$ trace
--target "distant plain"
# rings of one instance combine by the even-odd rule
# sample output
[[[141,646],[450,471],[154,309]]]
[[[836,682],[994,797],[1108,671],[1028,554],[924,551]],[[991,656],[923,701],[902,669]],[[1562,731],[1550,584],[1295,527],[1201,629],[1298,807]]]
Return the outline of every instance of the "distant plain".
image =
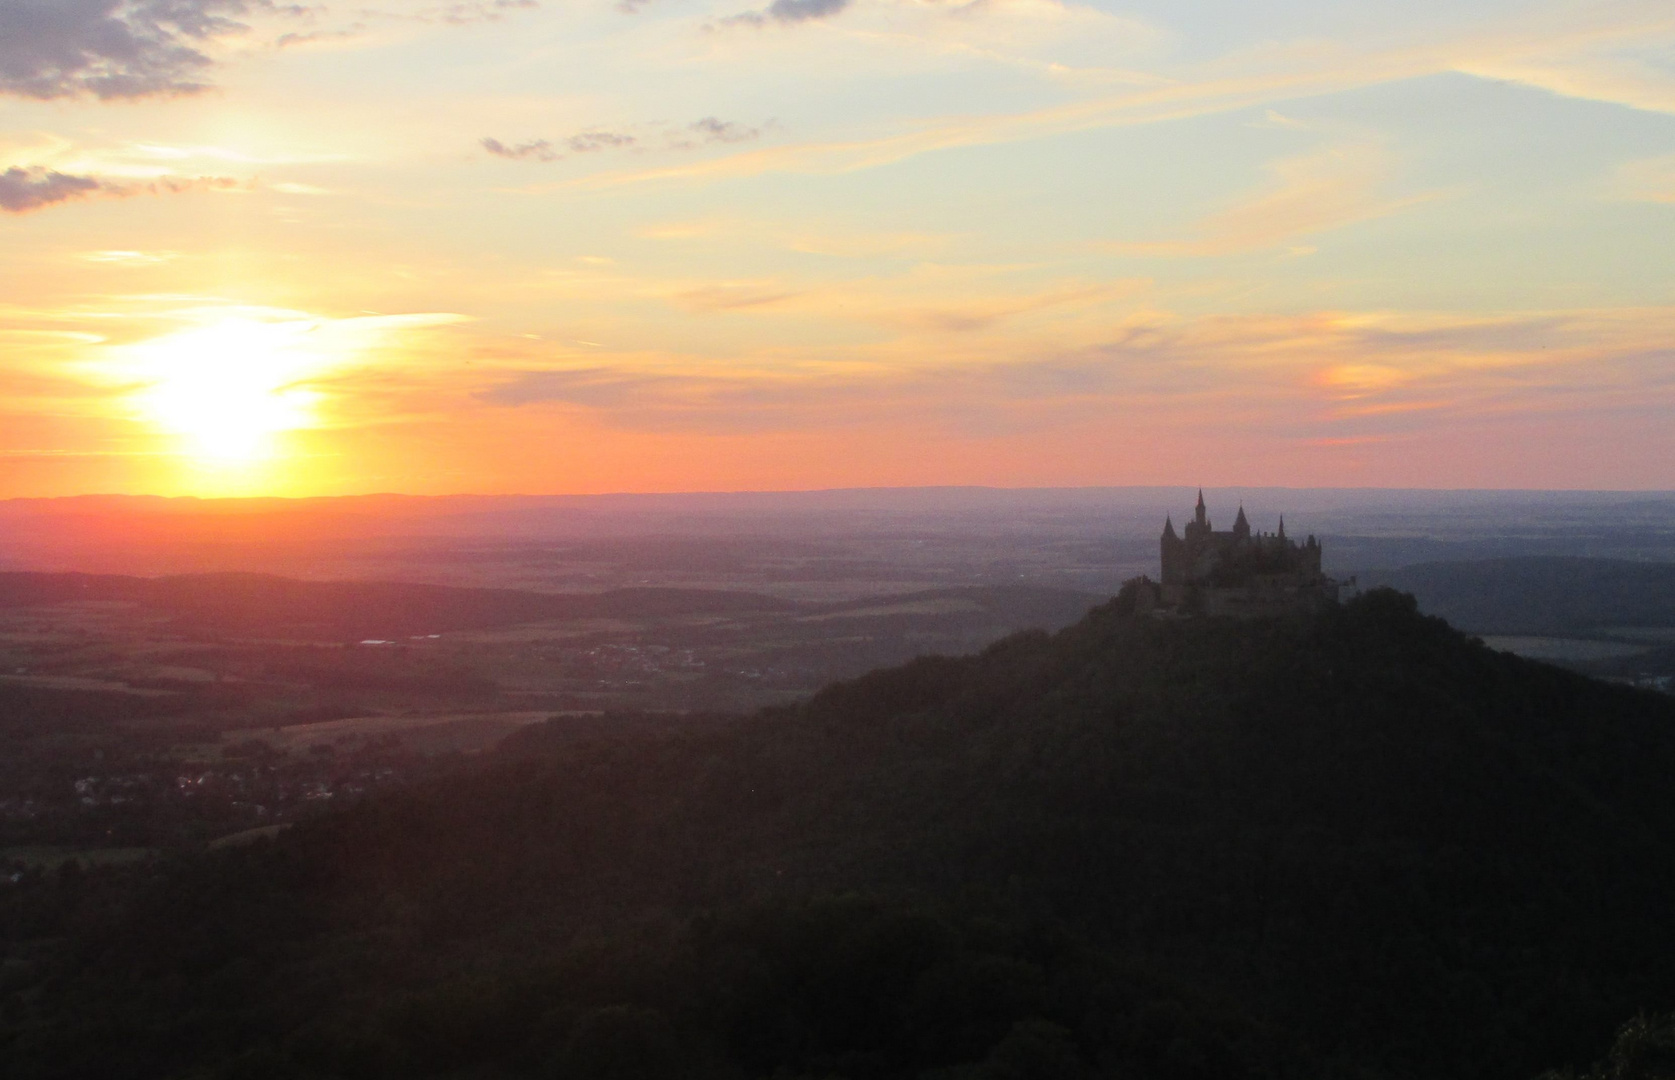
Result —
[[[52,766],[96,783],[95,810],[121,776],[177,772],[215,786],[253,753],[295,763],[290,798],[296,807],[412,770],[387,756],[477,753],[530,722],[554,715],[739,713],[803,700],[827,684],[926,654],[968,654],[1017,631],[1066,627],[1138,574],[1157,575],[1157,536],[1166,517],[1185,520],[1196,489],[946,489],[750,494],[204,501],[111,497],[0,502],[0,694],[15,755],[9,806],[30,806],[22,789],[59,757],[149,754],[147,766]],[[1388,583],[1496,648],[1663,690],[1675,675],[1675,494],[1214,489],[1205,492],[1212,522],[1224,528],[1242,506],[1256,529],[1322,538],[1326,568],[1352,592]],[[262,826],[276,809],[237,792],[211,832]]]

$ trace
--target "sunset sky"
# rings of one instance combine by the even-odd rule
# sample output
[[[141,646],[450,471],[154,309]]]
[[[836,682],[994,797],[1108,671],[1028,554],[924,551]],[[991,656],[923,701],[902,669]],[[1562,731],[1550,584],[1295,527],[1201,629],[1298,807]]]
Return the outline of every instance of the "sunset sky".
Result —
[[[0,0],[0,497],[115,492],[206,495],[775,489],[883,485],[1244,484],[1675,489],[1675,3],[1345,0],[1064,2],[1053,0],[501,0],[305,5],[234,0]]]

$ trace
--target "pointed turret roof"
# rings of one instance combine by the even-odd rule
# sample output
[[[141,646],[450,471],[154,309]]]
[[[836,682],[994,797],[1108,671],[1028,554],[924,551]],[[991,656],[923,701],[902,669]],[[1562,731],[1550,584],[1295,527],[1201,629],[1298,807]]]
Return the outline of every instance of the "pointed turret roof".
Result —
[[[1281,515],[1279,520],[1278,537],[1284,539],[1285,533],[1283,515]]]
[[[1162,536],[1167,539],[1177,539],[1177,535],[1172,524],[1172,517],[1166,514],[1166,522],[1165,529]]]
[[[1235,534],[1243,534],[1248,535],[1250,532],[1250,526],[1244,510],[1241,503],[1234,525],[1234,530]]]

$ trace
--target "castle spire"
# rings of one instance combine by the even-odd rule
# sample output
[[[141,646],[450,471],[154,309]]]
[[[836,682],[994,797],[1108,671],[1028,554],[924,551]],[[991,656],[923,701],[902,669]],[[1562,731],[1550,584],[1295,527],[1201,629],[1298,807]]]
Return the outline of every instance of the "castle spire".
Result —
[[[1248,539],[1251,532],[1250,526],[1243,507],[1241,503],[1239,508],[1237,517],[1233,527],[1233,532],[1236,538],[1243,538]]]
[[[1278,537],[1283,540],[1285,537],[1285,533],[1283,515],[1281,515],[1279,521]]]
[[[1195,510],[1195,520],[1198,525],[1203,526],[1207,525],[1206,514],[1206,507],[1202,490],[1200,487],[1198,494],[1197,502]]]
[[[1166,523],[1163,538],[1167,540],[1173,540],[1178,539],[1172,524],[1172,516],[1166,514]]]

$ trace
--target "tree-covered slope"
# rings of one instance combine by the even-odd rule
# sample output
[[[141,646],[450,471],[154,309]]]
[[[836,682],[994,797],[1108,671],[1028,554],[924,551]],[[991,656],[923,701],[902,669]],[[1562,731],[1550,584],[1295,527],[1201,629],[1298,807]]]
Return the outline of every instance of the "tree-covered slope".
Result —
[[[1484,649],[1388,591],[1318,615],[1265,622],[1167,621],[1126,615],[1121,597],[1058,635],[1022,634],[968,659],[927,659],[832,687],[801,708],[611,738],[554,725],[532,730],[480,767],[295,830],[275,843],[191,860],[145,879],[36,881],[9,894],[0,1062],[8,1075],[998,1077],[1528,1077],[1544,1067],[1589,1058],[1626,1015],[1675,1003],[1675,704]]]

